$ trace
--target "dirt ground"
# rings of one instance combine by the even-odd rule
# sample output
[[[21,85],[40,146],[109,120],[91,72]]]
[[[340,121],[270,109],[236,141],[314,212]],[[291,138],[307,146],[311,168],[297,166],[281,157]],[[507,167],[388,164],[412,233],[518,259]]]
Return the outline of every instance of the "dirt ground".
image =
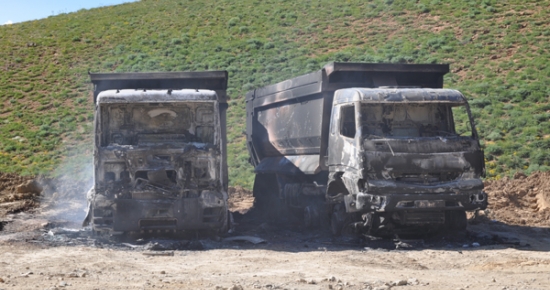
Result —
[[[519,225],[550,227],[550,172],[537,172],[527,177],[520,173],[516,174],[513,180],[506,178],[496,181],[485,183],[485,191],[489,194],[489,214],[491,218],[508,224]]]
[[[138,239],[114,240],[91,236],[89,230],[81,229],[80,223],[84,215],[86,184],[66,180],[41,180],[40,195],[31,179],[0,173],[0,289],[300,289],[550,289],[550,268],[549,189],[550,173],[537,173],[528,177],[517,174],[514,179],[488,182],[486,188],[490,198],[488,210],[470,216],[468,231],[464,233],[444,233],[416,238],[412,240],[349,236],[334,238],[324,229],[306,229],[298,222],[276,222],[262,218],[262,213],[252,208],[253,200],[250,192],[241,188],[232,188],[230,202],[235,224],[232,233],[224,237],[197,235],[186,240],[149,237]],[[235,237],[249,241],[230,241]]]

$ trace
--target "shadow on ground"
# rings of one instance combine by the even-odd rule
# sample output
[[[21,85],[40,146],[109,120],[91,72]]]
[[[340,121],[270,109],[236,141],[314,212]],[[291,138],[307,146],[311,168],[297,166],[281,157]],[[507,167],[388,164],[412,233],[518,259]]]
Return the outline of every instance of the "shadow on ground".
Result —
[[[451,232],[441,231],[436,233],[386,237],[376,237],[350,233],[336,237],[331,234],[327,225],[311,229],[306,227],[297,219],[290,216],[284,219],[276,221],[263,217],[261,213],[252,209],[247,214],[233,213],[233,229],[223,237],[211,232],[197,232],[193,231],[176,235],[153,233],[140,236],[124,236],[110,237],[93,235],[89,228],[82,228],[76,218],[84,215],[78,211],[78,205],[73,209],[68,206],[66,211],[48,215],[44,209],[14,214],[2,222],[0,230],[0,243],[22,243],[39,247],[78,246],[108,248],[126,251],[145,251],[160,255],[169,255],[171,251],[184,250],[237,249],[261,249],[292,252],[327,251],[415,251],[427,249],[453,251],[469,251],[493,249],[512,248],[524,251],[550,251],[550,229],[539,227],[517,226],[489,220],[485,218],[471,220],[467,231],[459,232]]]

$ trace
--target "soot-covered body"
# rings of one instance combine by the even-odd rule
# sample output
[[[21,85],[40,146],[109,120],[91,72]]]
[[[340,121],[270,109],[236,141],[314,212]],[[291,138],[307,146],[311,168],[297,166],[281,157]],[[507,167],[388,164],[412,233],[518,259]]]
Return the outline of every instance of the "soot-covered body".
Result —
[[[466,99],[456,90],[442,89],[442,77],[448,70],[448,65],[410,65],[333,63],[316,72],[252,91],[247,94],[247,143],[256,174],[254,193],[259,205],[280,203],[303,216],[307,225],[318,223],[328,216],[332,230],[336,235],[348,227],[369,231],[388,230],[419,227],[463,229],[466,225],[465,211],[486,208],[487,200],[481,177],[484,173],[483,154]]]
[[[94,187],[88,192],[89,211],[84,224],[90,224],[95,232],[118,233],[180,232],[191,230],[210,230],[225,232],[228,226],[227,191],[227,171],[225,141],[225,89],[228,73],[207,72],[203,73],[175,73],[123,74],[104,74],[95,76],[95,83],[99,91],[96,96],[94,167]],[[214,87],[218,90],[198,89],[154,89],[160,87],[182,87]],[[137,89],[144,86],[151,89]],[[221,81],[221,85],[213,81]],[[128,87],[136,89],[123,89]]]
[[[487,200],[481,179],[484,170],[483,155],[466,100],[459,91],[444,89],[388,89],[351,88],[336,91],[333,105],[328,160],[330,190],[326,191],[330,202],[341,211],[355,215],[355,226],[364,228],[385,227],[389,230],[400,226],[447,225],[452,228],[463,228],[465,224],[463,212],[487,207]],[[343,219],[337,210],[334,214],[340,223]]]

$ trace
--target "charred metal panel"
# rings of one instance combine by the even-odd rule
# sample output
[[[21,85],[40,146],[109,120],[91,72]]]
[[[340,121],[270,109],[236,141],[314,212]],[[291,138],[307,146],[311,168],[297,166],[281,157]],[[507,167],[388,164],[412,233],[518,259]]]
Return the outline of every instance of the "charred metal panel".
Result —
[[[125,89],[121,90],[114,90],[102,91],[97,98],[97,102],[102,104],[111,103],[133,104],[134,103],[153,103],[158,102],[162,99],[164,103],[173,103],[193,101],[214,101],[218,99],[217,94],[211,90],[192,90],[188,89],[174,90],[134,90]]]
[[[327,86],[334,90],[342,88],[359,87],[397,86],[404,87],[411,86],[425,88],[443,88],[443,75],[449,72],[449,65],[445,64],[428,65],[424,64],[383,64],[361,63],[331,63],[326,65],[323,69],[326,73],[328,81]]]
[[[352,170],[352,171],[361,170],[363,166],[363,158],[361,146],[361,128],[358,126],[360,118],[360,107],[358,103],[351,103],[344,105],[334,105],[331,121],[331,130],[328,145],[329,149],[328,156],[328,166],[337,166],[342,172]]]
[[[424,140],[418,138],[388,139],[365,139],[363,145],[366,151],[390,153],[393,151],[395,153],[405,153],[410,152],[430,154],[449,152],[461,152],[465,150],[478,151],[480,150],[477,140],[470,137],[452,137],[454,138],[448,137],[431,137]]]
[[[411,190],[404,189],[395,191],[386,189],[383,194],[361,192],[356,195],[350,195],[346,196],[346,206],[349,212],[354,212],[361,211],[365,212],[372,211],[379,212],[390,211],[424,211],[428,210],[433,211],[458,210],[462,210],[466,211],[478,209],[485,209],[487,206],[487,195],[482,190],[482,186],[475,189],[461,188],[453,187],[458,184],[451,183],[446,187],[422,187],[416,188],[416,192]]]
[[[449,181],[463,176],[464,173],[471,172],[470,178],[475,178],[479,179],[483,171],[481,159],[483,153],[477,150],[469,152],[427,153],[423,154],[417,153],[397,153],[373,151],[371,152],[365,152],[366,166],[366,172],[372,174],[372,177],[376,176],[376,179],[393,179],[399,178],[404,181],[415,182],[436,182]]]
[[[390,84],[403,87],[408,86],[435,88],[441,88],[443,83],[443,75],[449,71],[449,65],[382,64],[360,63],[329,63],[319,71],[300,76],[272,85],[257,89],[252,93],[254,97],[254,107],[264,106],[322,92],[333,92],[337,89],[355,87],[364,87],[369,88],[381,86],[386,86]],[[385,79],[387,81],[375,81]]]
[[[360,101],[364,103],[407,102],[423,102],[438,103],[461,104],[465,104],[466,100],[462,94],[458,91],[450,89],[430,89],[426,88],[420,89],[394,88],[381,89],[359,88],[339,89],[335,94],[335,104],[347,103],[355,101]]]
[[[122,199],[116,200],[116,210],[114,216],[114,231],[128,231],[155,230],[159,229],[166,230],[191,230],[206,229],[210,228],[215,229],[219,227],[222,221],[219,213],[223,208],[222,206],[211,208],[218,212],[218,216],[213,219],[209,216],[211,211],[205,211],[204,204],[200,198],[187,198],[189,199],[169,200],[159,200],[149,201],[130,199]]]
[[[255,148],[259,148],[255,145],[255,141],[252,139],[253,131],[254,133],[253,127],[255,123],[255,112],[253,103],[254,97],[254,91],[248,91],[245,97],[246,107],[246,134],[247,138],[246,142],[248,151],[250,156],[249,161],[255,168],[260,162],[260,157]]]
[[[264,158],[256,167],[254,172],[258,173],[280,174],[295,175],[306,174],[311,175],[316,174],[320,172],[319,159],[319,155],[297,155],[293,156],[273,157]]]
[[[295,99],[323,92],[322,91],[322,86],[323,72],[319,71],[314,73],[308,74],[273,85],[255,90],[254,107],[258,107],[270,105],[277,103],[291,100],[292,101],[296,101]]]
[[[297,154],[318,154],[321,143],[322,115],[318,113],[323,110],[323,99],[319,98],[309,100],[304,100],[300,102],[286,104],[274,107],[267,107],[259,109],[255,112],[257,122],[253,125],[256,144],[261,149],[260,153],[264,158],[275,156]]]
[[[378,180],[372,179],[368,181],[369,193],[382,195],[387,194],[432,194],[445,193],[456,194],[460,191],[474,191],[483,189],[483,183],[480,179],[466,178],[458,178],[455,180],[444,182],[423,183],[420,178],[417,182],[413,182],[390,180]]]
[[[196,101],[192,99],[184,102],[172,101],[162,103],[143,101],[140,97],[136,102],[130,103],[112,102],[107,104],[102,103],[104,95],[100,95],[100,102],[98,109],[102,111],[101,120],[102,132],[100,141],[101,147],[109,144],[128,145],[143,145],[158,144],[165,142],[176,146],[195,142],[208,144],[221,145],[221,130],[218,125],[219,124],[218,111],[214,101]]]

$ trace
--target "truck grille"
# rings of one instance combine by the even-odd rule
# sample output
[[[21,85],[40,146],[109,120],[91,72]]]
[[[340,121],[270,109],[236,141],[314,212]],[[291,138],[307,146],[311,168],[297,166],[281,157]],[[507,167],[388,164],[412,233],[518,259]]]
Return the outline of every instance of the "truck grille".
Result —
[[[400,224],[405,225],[412,225],[433,224],[443,224],[445,221],[445,213],[442,211],[425,211],[421,212],[413,211],[407,211],[400,213],[397,220]],[[393,218],[396,220],[396,217]]]
[[[433,184],[443,182],[447,182],[456,180],[460,175],[460,173],[456,172],[427,173],[397,173],[393,172],[393,177],[395,181],[410,183],[417,184]]]
[[[139,224],[140,228],[145,229],[163,229],[176,228],[177,224],[177,220],[175,219],[143,219],[139,221]]]
[[[139,134],[138,137],[138,145],[143,145],[162,142],[163,143],[177,143],[190,142],[189,138],[185,135],[181,134]]]

